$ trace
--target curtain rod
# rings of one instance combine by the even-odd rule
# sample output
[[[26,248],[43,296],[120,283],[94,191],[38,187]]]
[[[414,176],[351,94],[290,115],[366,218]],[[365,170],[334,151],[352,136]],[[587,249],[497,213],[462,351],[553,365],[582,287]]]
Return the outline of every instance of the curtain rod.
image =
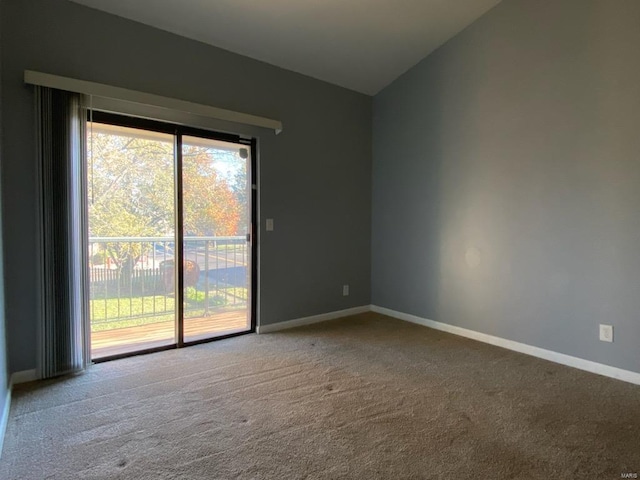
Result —
[[[81,94],[114,99],[127,101],[139,104],[148,105],[236,123],[266,128],[274,130],[276,135],[280,133],[283,127],[281,121],[271,119],[186,101],[108,85],[65,77],[33,71],[25,70],[24,75],[24,82],[28,84],[59,89]]]

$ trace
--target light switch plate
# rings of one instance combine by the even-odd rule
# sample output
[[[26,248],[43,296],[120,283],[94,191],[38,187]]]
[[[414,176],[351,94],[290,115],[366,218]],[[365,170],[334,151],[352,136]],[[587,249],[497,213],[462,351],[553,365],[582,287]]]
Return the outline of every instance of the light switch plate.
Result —
[[[599,333],[599,337],[600,341],[609,342],[613,342],[613,326],[609,325],[605,325],[601,324],[600,327]]]
[[[273,231],[274,229],[274,220],[272,219],[266,219],[266,231]]]

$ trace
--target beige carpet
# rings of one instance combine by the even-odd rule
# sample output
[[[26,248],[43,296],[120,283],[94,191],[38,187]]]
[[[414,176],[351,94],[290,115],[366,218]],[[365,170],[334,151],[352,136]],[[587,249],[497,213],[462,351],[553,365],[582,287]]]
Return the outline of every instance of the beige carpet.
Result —
[[[640,387],[634,386],[374,314],[363,315],[270,335],[251,335],[200,346],[101,364],[78,377],[21,387],[15,391],[0,469],[1,479],[339,479],[619,479],[622,473],[640,473]]]

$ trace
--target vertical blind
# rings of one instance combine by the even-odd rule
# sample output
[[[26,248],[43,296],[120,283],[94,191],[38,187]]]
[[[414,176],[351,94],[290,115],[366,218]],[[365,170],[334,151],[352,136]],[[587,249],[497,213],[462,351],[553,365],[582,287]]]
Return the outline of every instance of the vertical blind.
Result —
[[[38,335],[38,378],[47,378],[79,371],[86,367],[89,360],[87,300],[84,295],[87,290],[87,275],[84,271],[82,257],[87,253],[86,215],[83,198],[86,187],[84,171],[85,135],[85,111],[79,94],[43,87],[36,87],[36,107],[40,226],[39,246],[40,286],[40,309]]]

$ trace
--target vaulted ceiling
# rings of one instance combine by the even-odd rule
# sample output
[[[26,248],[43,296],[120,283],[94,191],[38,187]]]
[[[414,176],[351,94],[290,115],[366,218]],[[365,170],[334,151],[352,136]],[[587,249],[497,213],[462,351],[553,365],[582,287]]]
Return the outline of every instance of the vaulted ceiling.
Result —
[[[375,94],[403,73],[497,4],[501,0],[180,0],[72,0],[78,3],[152,26],[319,79],[370,95]]]

